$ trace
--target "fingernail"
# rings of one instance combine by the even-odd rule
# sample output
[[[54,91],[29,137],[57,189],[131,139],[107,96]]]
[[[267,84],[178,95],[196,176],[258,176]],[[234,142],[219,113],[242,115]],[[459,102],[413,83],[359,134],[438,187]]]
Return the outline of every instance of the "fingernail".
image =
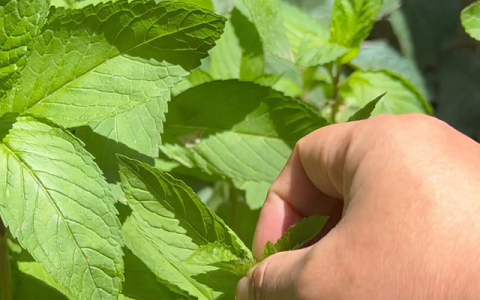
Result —
[[[241,279],[237,286],[236,300],[252,300],[254,299],[249,299],[249,277],[245,277]]]

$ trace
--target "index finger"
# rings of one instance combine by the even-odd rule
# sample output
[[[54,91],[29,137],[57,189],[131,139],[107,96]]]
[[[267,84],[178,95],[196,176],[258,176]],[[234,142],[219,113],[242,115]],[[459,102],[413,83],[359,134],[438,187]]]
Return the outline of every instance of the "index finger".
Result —
[[[291,226],[305,217],[316,215],[324,216],[329,214],[330,218],[322,235],[335,226],[341,218],[343,203],[343,171],[347,154],[351,144],[354,126],[358,126],[358,123],[348,123],[328,126],[318,130],[299,141],[283,170],[270,189],[260,215],[254,238],[254,256],[260,259],[265,245],[268,241],[276,242],[285,232]]]

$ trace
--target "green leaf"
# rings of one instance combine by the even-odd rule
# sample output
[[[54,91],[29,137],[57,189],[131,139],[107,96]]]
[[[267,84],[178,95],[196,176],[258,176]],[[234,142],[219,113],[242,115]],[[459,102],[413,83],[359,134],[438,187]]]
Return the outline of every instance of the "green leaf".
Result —
[[[161,143],[161,139],[160,135],[163,131],[163,122],[166,120],[164,114],[168,111],[167,103],[170,98],[170,92],[165,92],[163,97],[159,97],[146,104],[135,108],[125,113],[90,126],[82,127],[76,130],[76,136],[82,140],[85,144],[86,149],[95,157],[95,161],[104,172],[106,177],[109,182],[119,182],[118,163],[115,153],[122,154],[153,165],[154,163],[154,157],[158,157],[159,153],[158,147]]]
[[[37,261],[42,263],[45,268],[61,286],[67,288],[70,294],[81,299],[117,299],[123,278],[122,243],[120,232],[120,224],[108,186],[90,154],[84,150],[81,143],[68,132],[48,122],[26,116],[7,114],[0,119],[0,169],[5,171],[0,176],[0,215],[12,234],[20,243]]]
[[[263,45],[258,31],[253,23],[249,21],[247,17],[242,14],[236,7],[232,12],[230,19],[232,23],[242,51],[241,65],[240,68],[240,79],[246,81],[253,81],[264,75],[265,71],[265,59]]]
[[[382,6],[383,0],[336,0],[333,11],[333,18],[331,26],[331,36],[330,40],[332,43],[351,48],[358,48],[364,40],[368,37],[373,27]]]
[[[317,109],[283,95],[269,88],[246,82],[231,80],[207,83],[186,91],[173,99],[170,105],[165,126],[164,142],[160,149],[164,154],[188,167],[196,167],[209,174],[213,174],[234,180],[237,187],[249,182],[260,182],[265,186],[272,183],[280,173],[289,157],[296,142],[309,133],[328,124],[320,115]],[[191,138],[187,143],[186,137]]]
[[[305,38],[299,49],[297,63],[298,65],[306,67],[311,67],[315,66],[324,65],[328,63],[336,61],[350,52],[348,48],[326,42],[321,41],[315,37],[307,36],[309,37]]]
[[[348,122],[358,121],[363,120],[365,120],[371,117],[372,112],[375,110],[376,106],[381,99],[387,94],[385,93],[384,93],[373,100],[367,104],[348,119]]]
[[[263,254],[263,259],[268,257],[279,252],[289,251],[294,250],[298,250],[304,246],[319,234],[325,225],[328,219],[328,217],[313,216],[313,217],[306,218],[297,223],[293,226],[289,228],[285,234],[274,244],[269,242],[266,247]]]
[[[151,219],[143,220],[134,214],[126,220],[123,226],[123,232],[125,243],[127,246],[148,268],[158,278],[169,285],[173,285],[177,288],[185,292],[193,299],[206,300],[214,300],[215,298],[210,288],[194,280],[192,276],[201,272],[204,268],[193,268],[184,261],[198,248],[181,229],[178,225],[174,218],[163,218],[163,227],[156,227],[159,223],[158,221],[151,224]],[[161,215],[156,215],[158,219],[162,218]]]
[[[380,72],[367,72],[355,71],[349,78],[347,82],[340,90],[342,97],[350,108],[343,112],[342,120],[347,120],[355,111],[364,106],[380,94],[387,93],[384,97],[382,101],[378,103],[371,116],[375,116],[381,114],[392,114],[396,115],[414,113],[418,113],[427,114],[427,108],[420,97],[399,79],[386,73]]]
[[[200,246],[211,243],[220,242],[230,246],[234,255],[243,259],[251,259],[251,254],[238,237],[225,225],[223,221],[210,210],[188,186],[166,174],[143,163],[119,156],[122,186],[133,212],[131,216],[124,225],[125,244],[161,279],[175,285],[179,288],[200,299],[214,299],[209,289],[190,278],[193,274],[203,271],[203,268],[194,268],[184,265],[184,261]]]
[[[306,37],[315,37],[321,43],[326,43],[329,38],[329,27],[312,18],[306,13],[303,12],[294,6],[284,2],[281,2],[281,8],[287,37],[291,46],[293,52],[298,59],[298,53]]]
[[[266,50],[276,57],[289,61],[294,61],[294,57],[283,25],[283,18],[280,6],[280,0],[243,0],[243,1],[251,16],[252,21],[256,26],[261,37]]]
[[[362,46],[361,52],[359,54],[350,64],[355,68],[364,71],[384,71],[399,78],[425,99],[429,97],[423,76],[416,66],[413,62],[403,57],[394,49],[385,42],[365,42]]]
[[[229,262],[238,260],[237,256],[233,254],[232,248],[224,244],[219,242],[209,244],[200,246],[192,255],[188,258],[187,263],[191,264],[202,265],[212,265],[221,262]]]
[[[242,58],[242,50],[239,44],[239,40],[236,35],[231,19],[226,23],[224,33],[217,43],[217,45],[211,52],[210,75],[214,80],[236,79],[240,78],[240,73]]]
[[[2,111],[26,112],[48,118],[65,127],[75,127],[106,119],[130,110],[151,100],[160,97],[192,70],[200,65],[200,60],[205,57],[221,34],[225,18],[198,7],[179,2],[164,2],[157,4],[153,1],[122,1],[89,6],[79,10],[62,10],[52,18],[36,41],[24,71],[17,85],[2,104]]]
[[[128,249],[126,249],[124,258],[125,264],[125,283],[123,284],[122,295],[131,299],[140,300],[162,299],[183,300],[191,300],[195,299],[169,283],[158,278],[155,274],[151,272],[147,265],[144,263]]]
[[[465,29],[466,32],[473,38],[477,40],[480,40],[480,2],[475,2],[464,9],[461,14],[461,18],[462,24]]]
[[[50,292],[56,296],[52,296],[59,299],[65,299],[72,298],[69,294],[67,288],[63,287],[56,283],[52,276],[45,271],[44,267],[40,263],[36,262],[28,262],[18,261],[17,266],[18,270],[13,271],[18,272],[16,277],[19,277],[20,280],[25,281],[23,277],[30,276],[36,279],[44,285],[45,289],[54,289]],[[26,286],[21,288],[22,290],[32,288],[32,286]],[[22,291],[14,291],[16,292],[22,293]],[[49,299],[51,299],[52,295],[49,295]],[[36,296],[38,300],[38,294]],[[37,293],[41,291],[36,291]]]
[[[0,5],[0,96],[3,96],[13,85],[20,75],[21,70],[25,66],[31,44],[40,31],[46,20],[47,15],[49,11],[50,1],[44,0],[38,0],[34,1],[30,0],[1,0]]]
[[[245,198],[248,205],[251,209],[258,209],[262,207],[266,199],[269,190],[271,186],[271,184],[267,182],[245,181],[247,182],[242,182],[242,184],[238,186],[238,188],[245,191]]]

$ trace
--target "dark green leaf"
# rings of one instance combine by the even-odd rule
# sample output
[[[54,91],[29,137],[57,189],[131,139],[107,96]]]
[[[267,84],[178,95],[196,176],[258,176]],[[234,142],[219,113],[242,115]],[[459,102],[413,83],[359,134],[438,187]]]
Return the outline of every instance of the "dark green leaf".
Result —
[[[376,107],[377,103],[384,97],[386,93],[379,96],[367,104],[361,109],[348,119],[348,123],[349,122],[364,120],[369,118]]]

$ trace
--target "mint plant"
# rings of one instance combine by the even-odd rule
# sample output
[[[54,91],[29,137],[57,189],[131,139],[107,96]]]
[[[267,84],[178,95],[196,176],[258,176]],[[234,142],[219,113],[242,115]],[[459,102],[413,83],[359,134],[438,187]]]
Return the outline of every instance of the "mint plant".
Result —
[[[382,113],[432,113],[422,80],[414,66],[385,44],[366,41],[379,15],[392,5],[378,0],[337,0],[334,4],[331,24],[327,26],[289,4],[276,0],[240,0],[221,2],[206,0],[155,1],[151,0],[84,1],[62,0],[0,0],[0,170],[0,287],[2,300],[57,299],[167,299],[232,300],[238,280],[260,261],[278,252],[300,249],[316,238],[328,217],[309,216],[288,230],[280,240],[268,243],[262,258],[256,261],[251,251],[252,232],[269,188],[281,171],[297,142],[311,132],[334,123],[360,120]]]

